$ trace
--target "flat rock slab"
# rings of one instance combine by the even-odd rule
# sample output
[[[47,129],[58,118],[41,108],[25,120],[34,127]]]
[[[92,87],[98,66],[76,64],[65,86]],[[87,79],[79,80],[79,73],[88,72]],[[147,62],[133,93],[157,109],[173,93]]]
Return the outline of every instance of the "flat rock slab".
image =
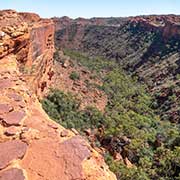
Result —
[[[80,136],[76,136],[59,144],[59,151],[56,152],[57,157],[58,157],[63,160],[61,164],[65,164],[65,168],[64,173],[69,177],[66,179],[81,179],[83,176],[82,164],[83,160],[89,157],[90,157],[90,151],[87,146],[86,142]]]
[[[26,115],[24,111],[13,111],[9,113],[2,118],[4,122],[8,125],[20,125],[21,123],[21,122],[25,116]]]
[[[13,110],[13,109],[10,105],[6,104],[0,104],[0,114],[4,114],[9,112]]]
[[[12,82],[8,79],[1,79],[0,81],[0,85],[1,89],[9,88],[12,87]]]
[[[22,161],[22,168],[26,169],[28,175],[30,180],[34,178],[34,179],[43,180],[47,179],[50,180],[80,180],[85,179],[83,174],[83,168],[82,166],[83,160],[88,158],[91,154],[86,142],[79,136],[76,136],[64,141],[60,143],[58,143],[58,139],[54,139],[54,140],[46,138],[38,140],[31,142],[31,146],[28,149],[28,151]]]
[[[22,98],[19,94],[15,93],[10,93],[9,92],[8,97],[14,100],[15,101],[22,101]]]
[[[13,168],[9,169],[0,173],[0,180],[25,180],[25,177],[22,170],[17,168]]]
[[[9,165],[13,160],[20,159],[25,155],[27,148],[27,144],[19,140],[12,140],[14,141],[9,141],[2,143],[0,143],[0,169],[3,169]]]

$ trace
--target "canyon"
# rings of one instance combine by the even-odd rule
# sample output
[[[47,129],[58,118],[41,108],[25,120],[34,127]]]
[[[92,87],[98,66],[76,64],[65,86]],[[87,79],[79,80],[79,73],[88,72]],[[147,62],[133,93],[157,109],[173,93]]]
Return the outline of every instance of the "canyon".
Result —
[[[179,114],[180,116],[179,105],[179,74],[180,42],[179,44],[180,36],[180,16],[176,15],[148,15],[146,16],[142,16],[119,18],[97,18],[87,19],[79,18],[74,20],[67,17],[57,18],[52,19],[56,25],[55,31],[56,47],[64,49],[69,49],[87,54],[92,57],[100,56],[101,57],[118,62],[123,68],[133,76],[135,76],[142,82],[148,85],[149,91],[156,98],[154,105],[156,107],[160,107],[160,111],[158,113],[162,119],[168,119],[172,122],[180,123]]]
[[[169,15],[151,15],[131,17],[111,18],[93,18],[89,19],[81,18],[73,19],[66,17],[52,19],[55,23],[55,40],[56,52],[62,51],[74,62],[78,62],[79,66],[84,66],[90,69],[92,73],[96,71],[102,82],[99,88],[107,95],[107,103],[104,110],[102,120],[102,126],[96,127],[92,130],[85,130],[89,137],[90,142],[95,141],[98,147],[105,149],[104,157],[110,168],[116,175],[118,179],[124,180],[135,179],[139,180],[162,179],[178,179],[180,175],[179,162],[179,147],[180,99],[180,70],[180,32],[180,16],[171,14]],[[170,174],[166,174],[167,170]]]
[[[0,180],[45,180],[96,180],[159,179],[163,178],[169,180],[180,177],[179,153],[180,93],[180,50],[180,15],[155,15],[113,18],[94,18],[88,19],[82,18],[72,19],[66,16],[59,18],[44,19],[33,13],[17,12],[13,10],[2,10],[0,14],[0,150]],[[167,166],[170,170],[167,175]]]

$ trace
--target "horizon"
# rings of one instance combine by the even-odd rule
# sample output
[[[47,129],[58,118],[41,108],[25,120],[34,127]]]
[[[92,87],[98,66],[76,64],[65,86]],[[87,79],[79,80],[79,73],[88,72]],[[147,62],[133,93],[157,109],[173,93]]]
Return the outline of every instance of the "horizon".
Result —
[[[14,0],[12,3],[12,0],[6,0],[6,2],[0,2],[0,6],[1,6],[0,10],[11,9],[15,10],[19,12],[30,12],[38,14],[43,18],[60,17],[67,16],[73,19],[80,18],[87,18],[87,19],[95,17],[103,18],[114,17],[128,17],[132,16],[153,15],[180,15],[180,2],[177,0],[159,0],[157,3],[155,0],[151,0],[151,2],[144,2],[144,0],[137,0],[132,2],[132,0],[121,1],[117,0],[98,0],[100,1],[93,0],[89,1],[77,0],[76,1],[70,0],[63,1],[53,0],[54,2],[47,0],[42,1],[44,2],[38,2],[34,3],[34,0],[27,0],[26,2],[23,0]]]

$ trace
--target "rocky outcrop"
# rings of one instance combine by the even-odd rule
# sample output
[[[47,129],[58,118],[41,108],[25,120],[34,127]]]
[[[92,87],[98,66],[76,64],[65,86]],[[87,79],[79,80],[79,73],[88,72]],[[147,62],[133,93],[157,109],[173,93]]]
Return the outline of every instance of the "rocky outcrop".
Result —
[[[14,11],[9,10],[0,12],[0,36],[1,34],[0,45],[0,150],[0,179],[3,180],[28,180],[70,180],[74,179],[91,180],[114,180],[117,178],[109,170],[102,157],[80,136],[76,133],[65,129],[51,120],[42,109],[37,97],[41,95],[50,82],[52,69],[51,70],[52,58],[54,47],[53,43],[54,27],[52,21],[40,19],[36,15],[26,14],[19,14]]]
[[[55,25],[55,32],[56,30],[55,38],[56,46],[61,48],[80,49],[83,47],[83,42],[82,44],[83,39],[88,33],[88,31],[86,32],[87,27],[91,27],[95,26],[100,27],[118,27],[127,22],[128,18],[95,18],[87,19],[83,18],[71,19],[68,17],[64,17],[60,18],[53,18],[52,20],[54,21]]]
[[[41,20],[40,16],[37,14],[25,12],[20,12],[19,15],[21,15],[26,22],[31,23],[37,22]]]
[[[179,19],[179,23],[175,23],[171,21],[166,21],[166,24],[163,30],[163,36],[166,38],[178,36],[180,36],[180,17]]]
[[[58,18],[54,18],[53,21],[55,22],[56,38],[56,42],[57,46],[63,48],[78,49],[82,49],[84,44],[83,44],[87,37],[89,32],[94,27],[96,27],[96,31],[93,33],[99,33],[99,31],[98,27],[109,27],[109,29],[114,29],[114,31],[118,31],[122,28],[123,30],[123,26],[128,24],[130,26],[135,27],[139,27],[143,30],[155,32],[159,32],[163,35],[164,39],[164,40],[168,40],[169,38],[176,37],[180,37],[180,16],[176,15],[150,15],[146,16],[141,16],[122,18],[96,18],[88,19],[80,18],[74,19],[74,20],[67,17]],[[98,40],[101,40],[101,36],[97,36],[96,38],[97,40],[96,44],[98,44]],[[107,34],[103,34],[107,36],[111,33],[110,32]]]
[[[162,33],[164,38],[167,39],[173,37],[180,36],[180,16],[172,15],[163,15],[157,16],[153,15],[151,16],[141,16],[135,17],[130,19],[130,24],[131,22],[134,26],[139,25],[142,27],[147,29],[148,30],[158,30]]]
[[[59,18],[56,17],[51,19],[54,21],[55,25],[55,29],[56,31],[60,30],[64,28],[68,28],[66,27],[69,26],[73,24],[76,24],[81,26],[92,25],[107,25],[108,23],[108,19],[106,18],[96,18],[88,19],[82,18],[72,19],[66,16]]]
[[[15,11],[10,10],[6,11],[1,11],[0,14],[1,27],[0,34],[0,58],[4,57],[11,53],[17,54],[16,56],[20,70],[31,85],[35,93],[40,97],[43,93],[49,84],[51,78],[50,74],[52,74],[53,69],[51,69],[53,61],[52,57],[54,52],[54,23],[50,20],[41,19],[38,15],[27,13],[23,13],[17,14]]]

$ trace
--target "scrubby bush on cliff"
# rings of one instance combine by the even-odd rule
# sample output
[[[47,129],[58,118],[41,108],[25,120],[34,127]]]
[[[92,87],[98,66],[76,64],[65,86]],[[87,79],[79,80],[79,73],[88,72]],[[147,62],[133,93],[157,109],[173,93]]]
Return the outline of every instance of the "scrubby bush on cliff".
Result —
[[[80,76],[78,72],[74,71],[70,74],[69,78],[70,76],[70,79],[75,80],[79,80],[80,78]]]
[[[50,94],[42,101],[42,105],[44,109],[52,119],[53,119],[67,128],[75,128],[81,131],[85,130],[85,129],[89,128],[93,129],[97,127],[101,124],[103,123],[103,117],[102,113],[95,108],[93,107],[88,107],[83,110],[79,110],[79,102],[69,93],[65,93],[61,91],[57,90],[52,90]]]

